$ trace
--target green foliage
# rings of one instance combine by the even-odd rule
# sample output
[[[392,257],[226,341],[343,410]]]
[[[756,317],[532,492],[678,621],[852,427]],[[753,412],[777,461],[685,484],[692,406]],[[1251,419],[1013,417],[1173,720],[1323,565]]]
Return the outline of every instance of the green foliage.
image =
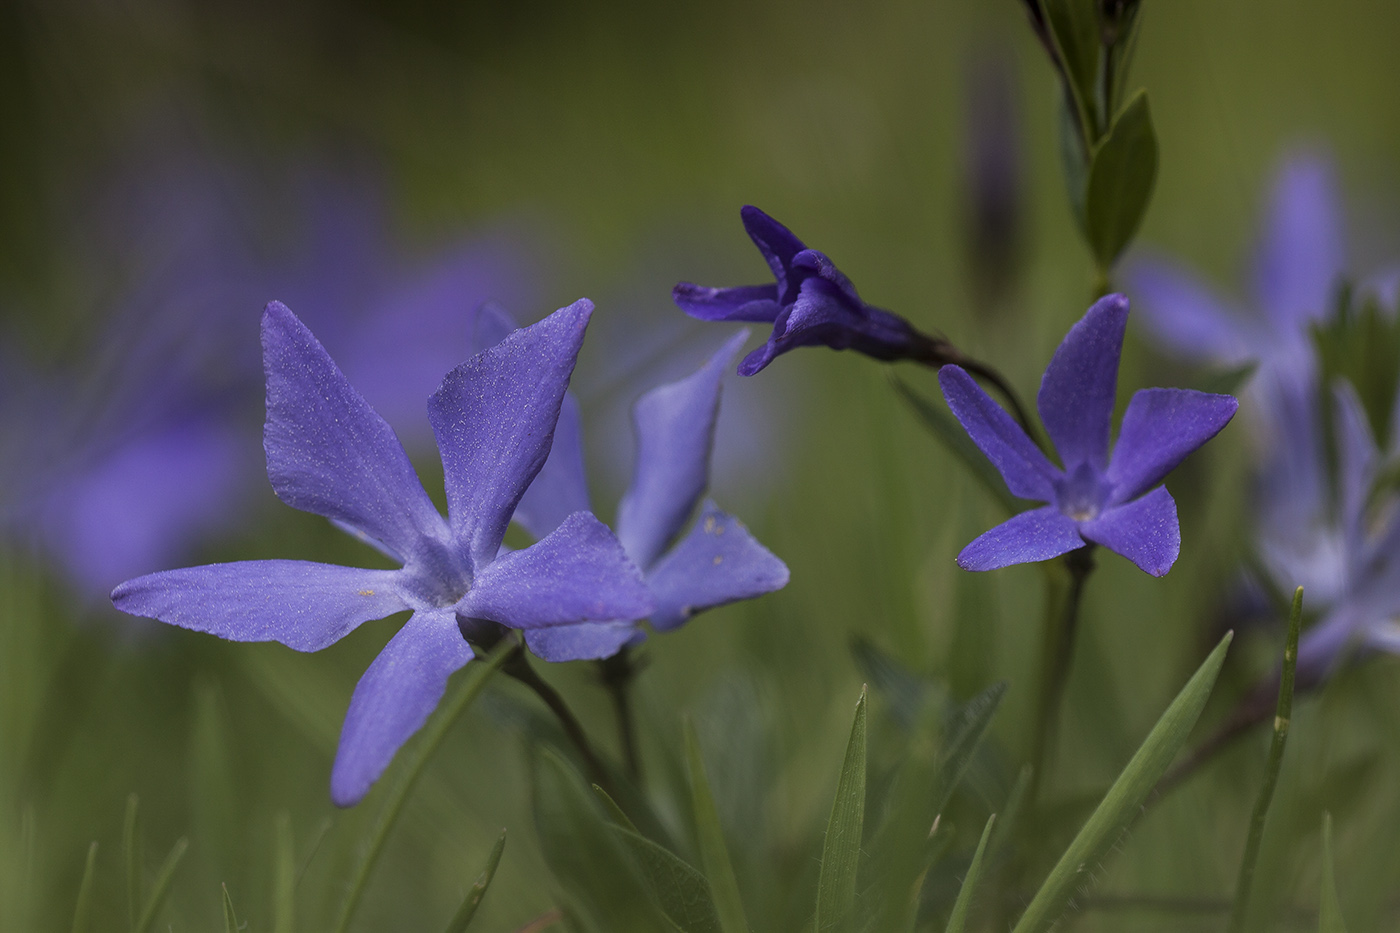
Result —
[[[1324,811],[1322,819],[1322,854],[1323,870],[1319,916],[1319,933],[1346,933],[1346,927],[1341,910],[1336,884],[1331,813]]]
[[[1099,132],[1095,97],[1095,82],[1099,72],[1100,40],[1098,14],[1094,0],[1039,0],[1049,25],[1054,44],[1067,80],[1068,90],[1084,129],[1081,142],[1087,150]]]
[[[1348,288],[1339,290],[1336,313],[1313,325],[1312,336],[1321,365],[1321,384],[1324,388],[1323,409],[1327,420],[1331,417],[1330,387],[1338,380],[1345,380],[1354,387],[1365,411],[1374,437],[1383,449],[1396,440],[1389,437],[1395,400],[1400,386],[1400,316],[1392,309],[1383,309],[1374,295],[1357,295]]]
[[[995,813],[988,819],[964,879],[944,933],[963,933],[971,907],[973,894],[982,869],[983,857],[996,820]]]
[[[1158,157],[1158,145],[1150,114],[1146,92],[1141,90],[1132,96],[1114,118],[1107,134],[1094,150],[1087,178],[1085,200],[1085,227],[1086,237],[1099,268],[1105,272],[1110,269],[1136,233],[1146,212],[1156,180]]]
[[[693,724],[688,718],[684,724],[684,744],[691,794],[691,802],[701,866],[709,881],[721,930],[725,933],[748,933],[749,927],[716,806],[710,789]]]
[[[241,926],[238,920],[227,885],[221,885],[225,933],[239,933]]]
[[[863,686],[857,705],[824,838],[818,881],[814,929],[819,933],[834,931],[840,933],[851,928],[854,918],[857,879],[864,825],[866,782],[867,693]]]
[[[464,933],[468,928],[495,874],[504,850],[507,832],[503,829],[491,850],[481,872],[446,928],[446,933]]]
[[[91,929],[93,905],[92,906],[93,888],[98,844],[95,840],[89,847],[82,878],[76,899],[72,929],[73,933],[88,933]]]

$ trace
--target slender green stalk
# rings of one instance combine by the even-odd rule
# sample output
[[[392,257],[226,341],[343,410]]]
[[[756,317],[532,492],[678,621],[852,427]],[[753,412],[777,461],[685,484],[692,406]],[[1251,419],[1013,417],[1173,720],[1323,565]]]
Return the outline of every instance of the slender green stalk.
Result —
[[[642,771],[640,754],[636,736],[635,720],[630,699],[630,687],[640,668],[635,662],[630,648],[624,646],[618,653],[609,658],[597,662],[601,680],[608,691],[613,702],[619,737],[628,778],[640,788],[642,781]]]
[[[98,843],[94,840],[90,845],[85,864],[84,872],[77,897],[72,928],[73,933],[88,933],[91,927],[92,901],[92,888],[94,883],[96,858],[98,850]]]
[[[579,753],[590,773],[590,778],[615,800],[620,797],[610,773],[594,750],[581,724],[561,695],[532,668],[523,649],[517,645],[515,650],[509,653],[502,666],[503,673],[530,688],[545,704],[557,718],[566,735]]]
[[[361,860],[357,865],[335,928],[336,933],[345,933],[362,896],[369,876],[410,792],[433,754],[445,738],[451,727],[480,694],[491,676],[520,648],[514,638],[501,640],[482,661],[473,664],[466,678],[449,701],[438,709],[425,728],[418,742],[402,752],[397,778],[371,830]]]
[[[447,927],[447,933],[465,933],[471,922],[493,878],[500,861],[506,841],[506,830],[503,829],[488,856],[485,866]]]
[[[1267,818],[1280,771],[1290,723],[1302,607],[1303,586],[1295,589],[1290,615],[1271,744],[1264,777],[1255,806],[1240,867],[1229,927],[1230,933],[1241,933],[1244,929],[1251,890]]]
[[[181,837],[174,845],[158,871],[149,897],[134,927],[136,933],[147,933],[151,928],[168,892],[175,873],[189,846],[188,839]]]
[[[133,793],[128,796],[124,818],[122,841],[128,909],[128,928],[135,929],[142,904],[143,871],[139,821],[139,797]]]
[[[1028,798],[1033,804],[1037,799],[1054,743],[1054,735],[1071,665],[1085,583],[1095,566],[1093,554],[1095,545],[1089,544],[1066,555],[1064,561],[1069,574],[1068,590],[1060,611],[1047,613],[1047,629],[1041,657],[1040,691],[1031,760],[1031,786]]]

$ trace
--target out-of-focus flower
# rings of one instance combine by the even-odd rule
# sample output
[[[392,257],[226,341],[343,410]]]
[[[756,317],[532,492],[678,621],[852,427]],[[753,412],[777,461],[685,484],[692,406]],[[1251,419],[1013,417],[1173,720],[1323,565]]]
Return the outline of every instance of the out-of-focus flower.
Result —
[[[715,289],[682,282],[673,287],[673,301],[690,316],[703,320],[771,323],[774,328],[766,344],[750,353],[739,365],[740,375],[755,375],[778,356],[798,347],[823,345],[836,350],[852,349],[880,360],[912,359],[936,365],[950,361],[946,342],[920,333],[901,317],[863,302],[848,278],[823,253],[806,247],[790,230],[754,206],[746,206],[740,211],[744,226],[769,265],[776,284]]]
[[[976,307],[994,309],[1003,304],[1015,286],[1024,244],[1025,203],[1019,104],[1014,59],[1006,48],[999,44],[982,47],[965,65],[966,109],[963,154],[963,224]]]
[[[657,605],[648,620],[656,631],[673,630],[701,611],[781,589],[790,576],[785,564],[760,544],[738,520],[707,500],[689,533],[680,535],[709,484],[709,469],[723,373],[749,334],[745,331],[734,336],[689,377],[650,390],[637,401],[633,413],[637,449],[632,480],[619,505],[616,520],[617,536],[629,558],[640,568]],[[570,514],[590,508],[584,466],[579,408],[570,395],[565,398],[549,459],[517,506],[514,519],[537,539],[546,539]],[[606,658],[644,637],[635,620],[526,631],[526,640],[532,651],[550,661]],[[491,345],[514,325],[498,309],[483,310],[480,344]]]
[[[218,564],[155,573],[121,584],[112,595],[118,609],[237,641],[275,640],[302,652],[323,649],[364,622],[404,610],[414,613],[362,676],[351,699],[332,772],[332,798],[343,807],[361,799],[401,746],[426,720],[443,695],[448,677],[474,657],[467,639],[491,637],[497,625],[529,629],[588,621],[643,618],[653,610],[653,599],[612,533],[588,512],[575,512],[532,548],[502,552],[501,540],[518,502],[548,456],[560,408],[593,305],[582,299],[479,354],[450,372],[429,401],[429,416],[442,456],[449,513],[446,521],[433,506],[392,429],[351,385],[313,335],[285,306],[274,301],[263,315],[263,345],[267,384],[267,418],[264,434],[269,479],[283,502],[346,525],[404,564],[398,570],[369,570],[302,561],[270,560]]]
[[[958,555],[958,565],[969,570],[987,570],[1059,556],[1093,542],[1125,556],[1154,577],[1165,574],[1179,555],[1180,533],[1174,501],[1160,481],[1180,462],[1221,430],[1239,407],[1234,397],[1179,389],[1147,388],[1133,394],[1110,457],[1109,440],[1120,353],[1128,312],[1127,298],[1114,294],[1099,300],[1067,334],[1045,371],[1037,398],[1038,411],[1064,466],[1055,467],[1018,424],[957,365],[945,366],[938,375],[948,404],[975,443],[997,467],[1014,496],[1050,504],[1021,514],[979,536]]]

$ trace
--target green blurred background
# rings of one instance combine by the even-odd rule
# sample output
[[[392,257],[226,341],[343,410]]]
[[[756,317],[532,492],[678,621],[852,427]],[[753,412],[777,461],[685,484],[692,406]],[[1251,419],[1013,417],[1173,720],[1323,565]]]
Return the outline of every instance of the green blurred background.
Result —
[[[115,165],[166,147],[244,166],[256,199],[274,200],[285,167],[348,157],[384,172],[397,234],[416,244],[505,222],[529,229],[540,254],[539,306],[512,310],[527,321],[586,294],[600,309],[578,376],[581,386],[613,387],[629,331],[673,327],[691,363],[721,338],[669,304],[670,285],[761,282],[767,274],[737,221],[741,204],[759,204],[838,262],[867,298],[996,362],[1028,396],[1061,334],[1086,308],[1091,270],[1066,206],[1053,130],[1057,90],[1017,3],[338,4],[58,2],[0,7],[0,292],[20,357],[70,363],[75,334],[99,325],[66,217]],[[1027,566],[975,577],[957,571],[951,558],[996,512],[890,391],[888,368],[851,355],[810,350],[727,387],[726,406],[757,413],[728,443],[742,454],[716,490],[793,572],[786,591],[705,615],[679,633],[651,639],[638,689],[647,766],[659,810],[675,817],[680,714],[695,716],[758,930],[801,930],[814,886],[815,856],[860,678],[849,644],[859,634],[964,697],[1001,678],[1012,686],[994,729],[1004,762],[1018,763],[1027,746],[1042,576]],[[159,929],[218,929],[222,881],[250,930],[269,929],[274,824],[286,812],[306,871],[298,891],[301,929],[319,929],[337,906],[375,795],[353,811],[335,812],[326,793],[331,757],[350,689],[395,625],[375,622],[318,656],[121,623],[97,600],[70,592],[38,557],[14,547],[0,592],[0,930],[67,929],[89,841],[99,840],[97,930],[124,928],[119,832],[127,793],[140,794],[151,868],[179,835],[192,841]],[[1400,254],[1400,6],[1379,1],[1147,2],[1133,75],[1150,92],[1162,153],[1155,196],[1138,242],[1177,254],[1218,282],[1239,285],[1273,164],[1300,142],[1334,155],[1346,194],[1354,271],[1364,274]],[[1182,511],[1183,559],[1160,581],[1106,555],[1089,593],[1052,788],[1067,800],[1102,791],[1217,636],[1212,624],[1241,548],[1247,444],[1238,424],[1170,481]],[[1317,897],[1317,812],[1337,815],[1339,884],[1354,930],[1391,928],[1400,869],[1400,703],[1395,660],[1368,663],[1300,706],[1262,867],[1260,897],[1300,924]],[[554,903],[529,817],[524,722],[532,699],[500,685],[455,728],[391,841],[355,929],[437,930],[454,911],[501,826],[510,830],[504,863],[477,923],[482,930],[516,930]],[[1101,879],[1099,894],[1119,897],[1075,921],[1081,930],[1219,930],[1222,915],[1144,910],[1138,895],[1218,900],[1229,895],[1264,752],[1260,735],[1235,747],[1143,821]],[[1018,234],[991,287],[976,275],[966,148],[981,73],[1010,78]],[[369,557],[315,518],[281,507],[264,488],[253,528],[191,554],[191,561],[277,556],[363,563]],[[1202,385],[1210,375],[1170,364],[1131,323],[1121,386]],[[1238,640],[1207,721],[1270,665],[1278,632],[1257,630]],[[590,666],[546,671],[609,748],[613,723]],[[624,475],[593,442],[595,504],[608,519]],[[969,835],[1000,802],[990,790],[960,801]],[[246,353],[255,349],[260,294],[246,309]],[[931,374],[899,370],[918,390],[937,395]]]

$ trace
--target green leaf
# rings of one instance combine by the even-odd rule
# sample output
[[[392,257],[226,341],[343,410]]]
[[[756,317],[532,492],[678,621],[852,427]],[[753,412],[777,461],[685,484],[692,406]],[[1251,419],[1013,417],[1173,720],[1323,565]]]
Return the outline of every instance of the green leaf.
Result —
[[[610,829],[631,851],[666,915],[685,933],[720,933],[721,925],[707,880],[701,873],[672,853],[634,831],[614,824]]]
[[[707,779],[693,723],[688,718],[684,724],[684,739],[691,791],[691,800],[701,866],[709,882],[722,933],[748,933],[749,929],[737,881],[728,852],[717,810]]]
[[[287,811],[280,811],[277,816],[274,829],[274,851],[273,864],[274,878],[273,901],[273,933],[293,933],[295,922],[295,892],[297,877],[295,858],[295,846],[290,815]]]
[[[222,884],[223,908],[225,927],[225,933],[239,933],[240,929],[240,925],[235,912],[227,886],[227,884]]]
[[[1116,116],[1108,133],[1095,149],[1088,176],[1085,199],[1086,237],[1100,269],[1106,274],[1140,227],[1152,194],[1158,165],[1158,146],[1151,119],[1146,92],[1139,89]]]
[[[929,430],[953,456],[962,462],[972,474],[996,499],[1008,515],[1019,511],[1017,501],[1006,487],[1004,480],[954,417],[916,392],[897,376],[891,376],[895,388]]]
[[[90,845],[87,855],[82,879],[76,901],[72,929],[73,933],[89,933],[91,926],[92,902],[92,890],[94,882],[96,858],[99,844],[94,840]]]
[[[621,808],[607,793],[604,789],[596,784],[590,786],[599,800],[611,821],[634,832],[638,832],[637,827]]]
[[[1097,134],[1094,84],[1099,70],[1100,41],[1098,17],[1094,0],[1040,0],[1057,51],[1064,68],[1069,85],[1068,90],[1072,96],[1091,139]]]
[[[1331,814],[1324,811],[1322,826],[1323,872],[1319,921],[1319,933],[1346,933],[1346,928],[1341,909],[1337,891],[1333,853],[1332,824]]]
[[[996,820],[996,815],[992,813],[987,822],[962,884],[946,929],[946,933],[962,933],[966,926],[967,917],[970,910],[973,892],[980,873],[984,854]]]
[[[1227,633],[1166,710],[1037,892],[1012,933],[1038,933],[1051,929],[1065,912],[1076,891],[1087,885],[1099,864],[1121,837],[1188,737],[1211,692],[1233,634]]]
[[[866,689],[862,686],[824,840],[818,881],[817,906],[814,928],[818,932],[845,930],[853,918],[857,877],[863,830],[866,775]]]
[[[189,847],[188,839],[181,837],[174,845],[158,871],[150,895],[135,926],[136,933],[146,933],[154,922],[155,918],[167,895],[175,872]]]
[[[131,929],[135,929],[143,900],[143,856],[139,819],[139,797],[133,793],[128,796],[124,817],[122,841],[128,908],[128,924]]]
[[[486,864],[446,929],[446,933],[465,933],[490,884],[502,856],[506,839],[506,830],[503,829],[487,858]]]

